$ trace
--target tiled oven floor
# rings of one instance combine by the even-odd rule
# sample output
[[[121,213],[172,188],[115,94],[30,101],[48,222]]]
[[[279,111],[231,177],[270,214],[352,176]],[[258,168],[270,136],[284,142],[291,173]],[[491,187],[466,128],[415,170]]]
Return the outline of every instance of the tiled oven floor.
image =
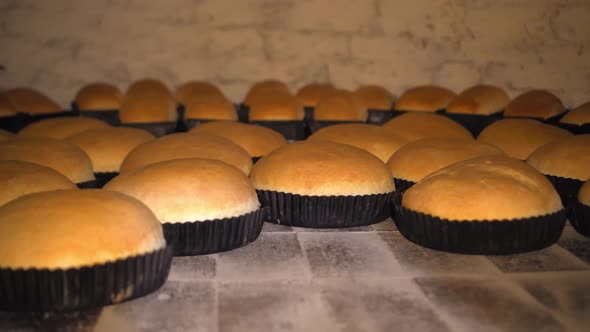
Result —
[[[169,280],[158,292],[137,300],[97,310],[60,315],[54,314],[37,315],[0,312],[0,331],[55,330],[132,331],[410,331],[588,331],[590,324],[590,240],[578,234],[568,224],[558,245],[539,251],[521,255],[488,257],[449,254],[422,248],[404,239],[389,220],[376,225],[344,230],[312,230],[265,224],[263,232],[255,243],[231,252],[207,256],[175,258]]]

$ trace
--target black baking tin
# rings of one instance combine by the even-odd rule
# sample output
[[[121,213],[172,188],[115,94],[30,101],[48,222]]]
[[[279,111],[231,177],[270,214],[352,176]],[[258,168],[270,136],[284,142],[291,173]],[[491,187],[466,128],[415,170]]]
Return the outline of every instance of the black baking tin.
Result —
[[[274,223],[292,226],[314,228],[343,228],[373,224],[382,221],[390,216],[390,205],[394,193],[352,196],[310,196],[271,191],[257,190],[258,197],[261,204],[269,210],[268,220]]]
[[[94,176],[95,174],[96,188],[101,188],[107,183],[115,177],[119,175],[119,172],[96,172],[95,171]]]
[[[579,125],[564,123],[558,122],[560,123],[553,124],[556,126],[563,129],[567,130],[575,135],[590,134],[590,123],[582,124],[584,125]]]
[[[98,119],[107,123],[111,125],[115,126],[120,124],[119,115],[119,109],[91,110],[81,110],[78,106],[76,102],[72,102],[71,106],[73,111],[77,112],[81,117],[89,117]]]
[[[149,253],[102,264],[98,264],[86,267],[65,269],[20,269],[0,268],[0,309],[11,311],[25,311],[42,312],[69,311],[103,306],[123,302],[143,296],[156,290],[162,286],[167,278],[170,269],[172,258],[172,248],[168,247]]]
[[[257,157],[252,157],[252,160],[253,164],[254,164],[263,157],[261,156],[255,156]]]
[[[395,186],[396,193],[397,192],[403,193],[404,192],[416,183],[416,182],[411,181],[399,178],[393,177],[393,181]]]
[[[312,134],[316,132],[325,127],[328,127],[333,125],[344,124],[360,124],[365,123],[367,122],[359,121],[334,121],[316,120],[312,120],[308,122],[309,133]]]
[[[99,187],[99,183],[96,178],[95,180],[85,181],[87,182],[76,183],[77,187],[81,189],[92,189],[101,188]]]
[[[381,125],[392,119],[394,116],[393,110],[391,109],[368,109],[367,114],[367,123],[370,124]]]
[[[314,113],[315,107],[311,106],[304,106],[304,119],[305,121],[309,121],[313,119],[313,115]]]
[[[584,204],[578,201],[572,207],[569,220],[572,225],[576,231],[585,236],[590,238],[590,206]]]
[[[249,119],[249,110],[250,110],[249,106],[243,103],[240,103],[235,105],[238,118],[239,121],[247,123]]]
[[[240,216],[213,220],[175,223],[162,223],[163,227],[164,235],[168,243],[172,245],[174,256],[200,255],[227,251],[244,246],[256,240],[261,231],[265,215],[265,209],[261,208],[253,212]]]
[[[170,121],[172,122],[143,123],[122,123],[121,126],[134,128],[141,129],[145,130],[153,134],[154,136],[159,137],[163,136],[177,132],[177,127],[180,131],[180,127],[179,122]]]
[[[468,114],[454,113],[450,113],[444,110],[441,114],[454,121],[458,123],[468,130],[474,137],[478,137],[483,130],[485,128],[498,120],[502,119],[502,113],[496,113],[488,115]]]
[[[297,140],[295,141],[305,140],[307,137],[307,129],[305,121],[252,121],[249,123],[269,128],[280,133],[288,140]]]
[[[580,180],[563,177],[554,176],[545,174],[556,190],[560,196],[563,205],[568,208],[574,205],[577,200],[577,195],[584,181]]]
[[[501,221],[496,220],[482,221],[453,221],[414,211],[404,208],[401,204],[401,194],[395,198],[394,209],[394,221],[401,234],[407,239],[419,245],[432,249],[456,253],[493,255],[514,254],[537,250],[547,247],[557,242],[564,228],[566,216],[565,209],[551,214],[535,217]]]
[[[26,126],[26,121],[27,115],[23,113],[14,114],[16,115],[0,117],[0,129],[3,129],[13,133],[16,133]]]
[[[201,119],[185,119],[184,122],[187,131],[202,124],[203,124],[214,121],[228,121],[226,120],[221,120]]]

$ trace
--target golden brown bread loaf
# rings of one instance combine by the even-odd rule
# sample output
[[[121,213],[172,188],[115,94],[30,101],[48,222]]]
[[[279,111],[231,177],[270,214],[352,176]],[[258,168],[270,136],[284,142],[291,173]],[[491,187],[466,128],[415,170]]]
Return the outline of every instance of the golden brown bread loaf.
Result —
[[[459,95],[453,99],[447,107],[447,112],[452,113],[489,115],[500,112],[507,106],[510,101],[509,97],[504,90],[498,87],[489,85],[476,85],[464,91]]]
[[[395,103],[395,109],[403,111],[417,111],[434,112],[438,110],[446,108],[451,101],[456,95],[453,91],[436,85],[426,85],[412,88],[404,92]]]
[[[77,189],[77,186],[63,175],[52,169],[47,167],[27,162],[14,160],[4,160],[0,162],[0,206],[4,205],[10,201],[22,196],[34,193],[62,189]]]
[[[472,159],[450,165],[428,176],[408,189],[403,196],[402,205],[408,209],[446,219],[457,221],[507,220],[540,216],[556,212],[563,208],[560,197],[546,177],[529,165],[516,159],[503,156],[491,156]]]
[[[247,93],[245,98],[244,103],[251,106],[255,102],[261,97],[277,94],[284,94],[289,95],[291,94],[287,85],[283,82],[276,80],[264,80],[253,84]]]
[[[390,174],[385,164],[375,156],[363,150],[352,146],[325,141],[305,141],[286,145],[272,152],[257,162],[253,168],[250,177],[254,186],[258,190],[266,190],[304,195],[319,196],[346,195],[366,195],[388,193],[394,190]]]
[[[555,141],[542,146],[533,152],[527,159],[528,163],[544,174],[580,180],[585,181],[590,179],[590,134],[574,136]]]
[[[185,118],[188,119],[223,120],[237,121],[238,117],[234,105],[229,101],[224,98],[212,97],[205,97],[189,101],[185,106]]]
[[[125,96],[119,115],[121,123],[147,123],[170,122],[176,121],[177,115],[175,101],[168,95],[161,93],[147,93],[141,94]]]
[[[33,115],[36,114],[57,113],[62,111],[61,107],[47,96],[36,90],[28,88],[16,88],[4,91],[1,94],[7,99],[17,112],[29,113]]]
[[[107,184],[103,189],[117,191],[136,198],[148,206],[162,223],[176,223],[211,220],[240,216],[255,211],[260,207],[256,193],[247,176],[236,168],[226,163],[215,160],[193,158],[195,159],[180,159],[161,162],[149,165],[128,172],[117,177]]]
[[[258,97],[250,103],[249,120],[252,121],[286,121],[303,120],[304,116],[303,106],[297,97],[284,93],[279,93],[275,94],[270,94]]]
[[[430,138],[412,142],[402,147],[393,154],[387,163],[393,177],[414,182],[418,182],[426,176],[438,170],[457,162],[483,156],[504,155],[502,151],[496,147],[469,139],[443,138]]]
[[[101,111],[118,110],[120,109],[123,96],[120,90],[114,85],[106,83],[97,82],[88,84],[81,88],[77,93],[75,99],[78,108],[82,111]]]
[[[16,139],[0,142],[0,160],[19,160],[41,165],[54,169],[65,176],[71,181],[75,183],[81,183],[94,180],[91,161],[84,151],[78,147],[70,143],[59,140],[48,138],[26,137],[21,137]]]
[[[546,119],[555,116],[564,112],[565,108],[560,99],[548,91],[542,90],[531,90],[518,96],[507,105],[504,115],[508,117],[528,117]]]
[[[13,116],[16,115],[17,111],[16,110],[9,101],[7,97],[6,97],[0,93],[0,118],[5,117]]]
[[[86,117],[59,117],[57,118],[53,118],[41,120],[33,123],[22,129],[19,133],[19,135],[31,137],[45,137],[57,139],[62,139],[87,130],[110,127],[107,123],[97,119]]]
[[[328,83],[311,83],[302,87],[298,90],[296,95],[300,100],[303,105],[309,107],[316,107],[320,100],[330,95],[335,89],[332,84]]]
[[[94,173],[109,172],[118,172],[123,161],[130,151],[140,144],[153,140],[154,136],[150,133],[140,129],[120,127],[108,127],[85,131],[69,137],[64,140],[79,147],[91,158]]]
[[[212,84],[208,82],[204,81],[190,81],[177,86],[175,93],[175,97],[178,102],[186,105],[192,102],[197,101],[202,98],[211,99],[213,98],[225,100],[226,98],[219,88]]]
[[[576,125],[581,125],[590,123],[590,102],[581,105],[565,114],[560,120],[561,123],[564,123]]]
[[[375,110],[390,110],[392,109],[394,97],[392,93],[385,88],[381,86],[375,85],[365,85],[357,88],[354,93],[359,99],[365,108]]]
[[[223,137],[240,146],[249,153],[251,157],[261,157],[282,146],[288,143],[284,136],[272,129],[256,125],[225,121],[205,123],[191,129],[189,133],[204,133]]]
[[[5,130],[1,129],[0,130],[0,141],[3,141],[14,138],[15,136],[14,134]]]
[[[359,97],[350,91],[338,90],[328,96],[320,101],[314,111],[314,120],[325,121],[367,121],[367,109]]]
[[[470,132],[458,123],[444,116],[431,113],[424,113],[410,112],[397,116],[386,123],[382,126],[393,134],[400,136],[411,142],[421,139],[437,137],[458,138],[472,139]]]
[[[580,190],[578,194],[578,201],[581,203],[585,205],[590,206],[590,180],[584,183],[580,189]]]
[[[149,78],[144,78],[136,81],[129,85],[125,93],[125,98],[132,96],[142,95],[147,94],[162,94],[174,99],[173,95],[168,88],[164,83],[158,80]]]
[[[119,193],[101,190],[58,190],[27,195],[0,207],[0,266],[4,268],[38,268],[57,269],[76,268],[109,262],[151,252],[163,248],[165,244],[160,223],[149,209],[136,199]]]
[[[244,149],[225,138],[213,135],[192,133],[179,133],[165,136],[142,144],[133,149],[124,160],[119,171],[124,173],[136,168],[162,161],[189,158],[201,158],[219,160],[223,161],[238,168],[246,174],[248,174],[252,166],[252,161],[250,155]]]
[[[401,147],[407,143],[407,140],[399,136],[392,134],[387,130],[379,126],[364,124],[340,124],[331,126],[324,127],[309,137],[309,141],[324,140],[337,143],[351,145],[369,152],[376,156],[384,162],[385,162]]]
[[[572,136],[568,131],[530,119],[505,119],[496,122],[485,128],[478,137],[478,141],[496,146],[505,152],[511,157],[524,160],[534,151],[538,148],[553,141]]]

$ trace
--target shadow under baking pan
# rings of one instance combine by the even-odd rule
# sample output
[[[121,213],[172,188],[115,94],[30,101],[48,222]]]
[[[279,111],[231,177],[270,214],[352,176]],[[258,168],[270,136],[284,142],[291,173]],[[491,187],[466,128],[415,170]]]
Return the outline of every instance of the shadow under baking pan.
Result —
[[[17,132],[32,123],[42,120],[54,118],[65,117],[74,117],[79,116],[79,112],[74,110],[70,111],[66,111],[51,113],[40,114],[36,114],[32,115],[27,113],[18,113],[12,116],[0,117],[0,128],[12,132]]]
[[[440,114],[445,116],[450,119],[460,124],[468,130],[474,137],[478,137],[484,128],[501,119],[503,116],[501,112],[488,115],[468,114],[454,113],[450,113],[445,110]]]
[[[88,117],[98,119],[107,123],[111,125],[116,126],[120,124],[119,115],[119,109],[90,110],[83,110],[79,108],[76,102],[72,102],[71,106],[73,111],[77,112],[80,117]]]

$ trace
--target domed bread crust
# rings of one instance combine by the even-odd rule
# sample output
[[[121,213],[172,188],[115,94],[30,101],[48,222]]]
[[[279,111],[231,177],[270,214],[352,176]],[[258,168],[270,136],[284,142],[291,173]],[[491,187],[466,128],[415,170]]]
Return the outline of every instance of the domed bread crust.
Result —
[[[41,120],[33,123],[22,129],[19,133],[19,135],[33,137],[45,137],[57,139],[62,139],[88,130],[100,128],[105,128],[110,126],[105,122],[97,119],[86,117],[60,117],[56,118],[53,118]]]
[[[489,85],[476,85],[464,91],[458,96],[453,99],[447,108],[447,112],[451,113],[472,114],[488,115],[500,112],[505,109],[510,100],[509,96],[501,88]]]
[[[251,157],[261,157],[282,146],[289,143],[283,135],[269,128],[255,125],[226,121],[209,122],[190,129],[190,133],[201,133],[214,135],[223,137],[242,147],[249,153]]]
[[[252,161],[250,155],[244,149],[225,138],[213,135],[192,133],[179,133],[161,137],[157,139],[144,143],[138,146],[131,151],[124,160],[119,171],[124,173],[136,168],[162,161],[189,158],[203,158],[223,161],[238,168],[247,175],[252,167]]]
[[[390,174],[385,164],[375,156],[363,150],[347,145],[324,141],[306,141],[286,145],[272,152],[257,162],[253,168],[250,177],[256,190],[265,190],[312,196],[353,195],[367,195],[387,193],[394,190]]]
[[[7,97],[6,97],[0,93],[0,119],[3,117],[7,117],[16,115],[17,113],[16,109],[13,106],[9,101]]]
[[[260,97],[275,94],[285,94],[290,95],[290,91],[287,85],[283,82],[276,80],[269,79],[271,80],[264,80],[253,84],[247,93],[243,103],[250,105],[256,100]]]
[[[0,142],[0,160],[17,160],[24,161],[48,167],[55,170],[65,176],[71,181],[75,183],[81,183],[94,180],[91,161],[87,154],[77,146],[70,143],[49,138],[21,137],[16,139]]]
[[[47,167],[23,161],[9,160],[0,161],[0,206],[4,205],[9,202],[19,197],[33,193],[63,189],[77,189],[77,186],[63,175],[52,169]]]
[[[303,106],[297,97],[284,93],[279,93],[275,94],[270,94],[258,97],[250,103],[249,120],[252,121],[286,121],[303,120],[304,114]]]
[[[457,163],[442,169],[428,176],[408,189],[403,196],[402,203],[403,207],[415,211],[450,220],[459,221],[507,220],[539,216],[557,212],[563,208],[560,197],[546,177],[524,162],[512,158],[499,156],[472,159]]]
[[[527,162],[539,171],[544,174],[580,180],[585,181],[590,179],[590,134],[585,134],[566,138],[552,142],[541,147],[536,150],[527,158]]]
[[[28,88],[16,88],[8,90],[2,92],[2,95],[7,99],[17,112],[20,112],[32,114],[41,114],[62,112],[61,107],[47,96],[36,90]]]
[[[311,83],[302,87],[298,90],[296,95],[304,106],[311,107],[316,107],[320,100],[328,96],[336,90],[331,83]]]
[[[333,93],[320,101],[314,111],[314,119],[322,121],[367,121],[367,109],[359,97],[353,93],[348,91],[340,90]]]
[[[239,216],[255,211],[260,207],[256,193],[247,176],[235,167],[221,161],[195,158],[196,159],[182,159],[160,162],[130,171],[115,178],[104,187],[104,189],[117,191],[136,198],[148,206],[162,223],[169,223],[202,221],[234,217]]]
[[[564,112],[565,108],[560,99],[548,91],[542,90],[531,90],[518,96],[507,105],[504,115],[508,117],[529,117],[545,119],[555,116]]]
[[[354,92],[364,105],[367,109],[384,110],[388,110],[392,109],[394,97],[392,93],[385,88],[381,86],[375,85],[365,85],[357,88]]]
[[[393,177],[410,181],[415,182],[419,181],[428,175],[438,170],[457,162],[484,156],[504,155],[504,152],[493,146],[466,139],[442,138],[430,138],[413,142],[406,145],[393,154],[387,163]]]
[[[205,97],[198,100],[194,100],[185,105],[185,118],[190,119],[224,120],[237,121],[238,117],[234,105],[224,98],[212,97]]]
[[[496,146],[502,150],[508,155],[514,158],[524,160],[534,151],[538,148],[553,141],[572,136],[572,134],[566,130],[530,119],[505,119],[496,122],[485,128],[476,139],[480,142]]]
[[[118,110],[120,109],[123,96],[120,90],[115,86],[111,84],[98,82],[89,84],[80,89],[76,95],[75,100],[78,107],[81,111],[99,111]]]
[[[561,123],[564,123],[577,125],[581,125],[590,123],[590,102],[581,105],[565,114],[560,120]]]
[[[125,157],[137,146],[143,143],[153,140],[154,136],[150,133],[140,129],[120,127],[107,127],[86,131],[66,138],[65,141],[73,144],[85,151],[92,161],[93,169],[94,173],[105,172],[118,172]]]
[[[590,206],[590,180],[584,183],[580,189],[579,193],[578,194],[578,201],[583,204]]]
[[[446,108],[451,101],[456,95],[453,91],[439,86],[431,85],[425,85],[412,88],[404,92],[395,103],[395,109],[405,111],[415,111],[434,112],[440,109]]]
[[[323,140],[343,144],[351,145],[369,152],[376,156],[384,162],[385,162],[401,147],[407,143],[407,140],[391,133],[385,129],[379,126],[364,124],[340,124],[322,128],[318,131],[309,137],[309,141]]]
[[[59,190],[27,195],[0,207],[0,265],[4,268],[68,269],[105,263],[151,252],[163,248],[165,244],[161,225],[151,211],[143,204],[134,198],[115,192],[88,189],[90,190]]]
[[[458,123],[444,116],[431,113],[405,113],[394,118],[383,125],[383,127],[392,133],[402,137],[409,141],[414,141],[426,138],[442,137],[451,138],[455,138],[472,139],[470,132]]]
[[[10,132],[6,131],[7,130],[0,129],[0,142],[3,141],[11,139],[15,137],[15,135]]]

